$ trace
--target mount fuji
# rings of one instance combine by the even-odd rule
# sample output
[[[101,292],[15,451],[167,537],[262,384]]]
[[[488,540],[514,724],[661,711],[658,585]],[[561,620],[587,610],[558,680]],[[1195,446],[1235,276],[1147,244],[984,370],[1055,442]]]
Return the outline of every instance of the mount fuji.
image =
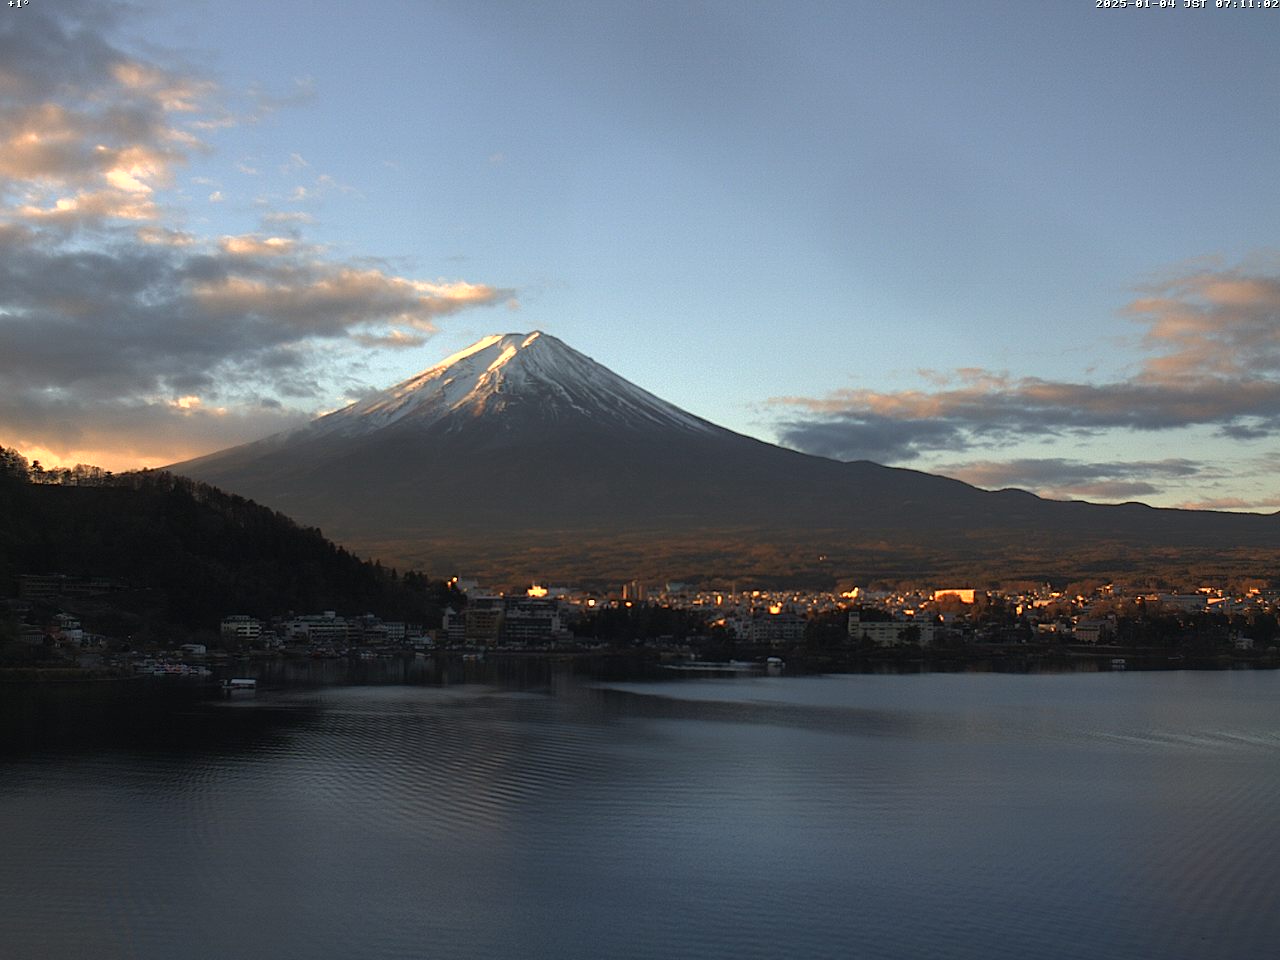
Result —
[[[371,557],[439,572],[473,573],[510,582],[545,577],[604,582],[635,577],[684,579],[745,578],[762,582],[827,583],[842,577],[891,578],[950,576],[1037,579],[1192,569],[1255,573],[1260,556],[1280,557],[1280,518],[1043,500],[1023,491],[987,492],[951,479],[861,461],[845,463],[792,451],[732,432],[682,410],[629,382],[549,334],[490,335],[408,380],[290,431],[168,468],[269,505]]]

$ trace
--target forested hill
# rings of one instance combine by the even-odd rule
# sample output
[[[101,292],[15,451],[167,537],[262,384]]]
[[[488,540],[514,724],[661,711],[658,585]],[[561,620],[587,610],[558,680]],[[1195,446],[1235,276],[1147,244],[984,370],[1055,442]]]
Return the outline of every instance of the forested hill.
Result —
[[[349,614],[372,612],[383,618],[436,625],[449,592],[445,584],[414,572],[403,575],[360,559],[326,539],[318,529],[304,529],[284,515],[202,483],[156,471],[114,475],[90,469],[62,476],[34,472],[18,454],[0,447],[0,595],[14,595],[19,574],[64,574],[74,577],[110,578],[120,588],[93,601],[93,606],[120,606],[122,615],[147,621],[139,627],[169,624],[190,629],[215,628],[222,617],[234,613],[263,617],[294,611],[301,613],[332,609]]]

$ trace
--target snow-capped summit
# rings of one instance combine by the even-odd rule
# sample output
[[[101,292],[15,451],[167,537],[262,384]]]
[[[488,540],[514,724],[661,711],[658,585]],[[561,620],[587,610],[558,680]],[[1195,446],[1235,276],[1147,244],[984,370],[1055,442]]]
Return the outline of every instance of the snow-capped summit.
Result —
[[[316,420],[309,429],[315,433],[364,434],[402,423],[424,428],[448,419],[458,423],[470,418],[500,415],[508,429],[535,427],[538,423],[580,418],[601,425],[675,429],[705,433],[716,427],[641,389],[553,336],[536,331],[489,335],[413,377]]]

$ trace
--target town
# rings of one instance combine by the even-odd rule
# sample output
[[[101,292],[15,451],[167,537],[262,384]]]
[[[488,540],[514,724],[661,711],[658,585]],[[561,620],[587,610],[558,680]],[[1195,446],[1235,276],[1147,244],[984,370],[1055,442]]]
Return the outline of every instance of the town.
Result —
[[[473,580],[454,577],[447,585],[456,602],[445,608],[440,623],[430,625],[333,610],[259,618],[232,611],[206,629],[165,641],[108,635],[86,629],[77,610],[81,601],[111,591],[111,579],[29,574],[18,577],[18,595],[2,602],[9,621],[0,654],[5,668],[62,668],[97,675],[209,677],[209,665],[235,658],[387,658],[435,653],[568,656],[606,653],[651,654],[699,661],[784,662],[834,670],[869,660],[960,660],[1018,656],[1100,660],[1112,665],[1184,663],[1187,659],[1266,662],[1276,660],[1280,593],[1261,580],[1176,592],[1107,582],[994,590],[965,586],[920,586],[898,590],[855,587],[837,592],[702,588],[680,583],[649,585],[635,580],[607,592],[536,584],[521,591],[491,592]]]

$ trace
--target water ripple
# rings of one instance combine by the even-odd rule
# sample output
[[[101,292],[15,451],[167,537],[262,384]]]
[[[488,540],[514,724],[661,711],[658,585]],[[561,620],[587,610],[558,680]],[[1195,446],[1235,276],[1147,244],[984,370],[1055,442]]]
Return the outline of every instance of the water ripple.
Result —
[[[250,702],[183,705],[150,737],[88,753],[25,751],[0,762],[0,821],[7,826],[0,869],[0,957],[199,958],[622,957],[1101,958],[1244,959],[1266,954],[1280,932],[1271,903],[1280,861],[1280,831],[1271,817],[1280,799],[1275,677],[1148,681],[1098,675],[1069,678],[868,677],[593,685],[566,683],[531,692],[479,686],[368,686],[267,692]]]

